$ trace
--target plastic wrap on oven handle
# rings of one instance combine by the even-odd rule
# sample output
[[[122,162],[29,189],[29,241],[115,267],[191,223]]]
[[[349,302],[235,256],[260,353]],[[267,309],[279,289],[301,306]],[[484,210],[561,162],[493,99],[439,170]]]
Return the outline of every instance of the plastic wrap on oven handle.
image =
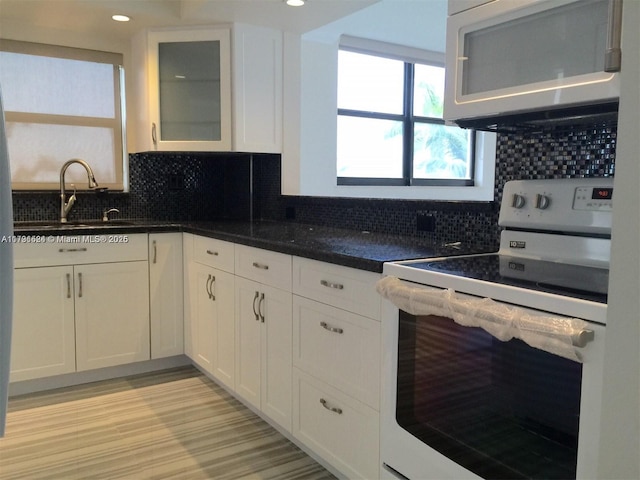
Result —
[[[495,301],[489,298],[463,297],[451,289],[442,289],[422,286],[413,287],[392,276],[387,276],[378,281],[376,287],[378,293],[402,310],[414,315],[437,315],[453,319],[458,324],[469,327],[480,327],[501,341],[507,341],[513,338],[518,338],[531,346],[574,361],[583,362],[579,349],[594,339],[594,332],[588,328],[589,324],[582,319],[553,316],[545,316],[531,315],[521,308],[509,306]]]

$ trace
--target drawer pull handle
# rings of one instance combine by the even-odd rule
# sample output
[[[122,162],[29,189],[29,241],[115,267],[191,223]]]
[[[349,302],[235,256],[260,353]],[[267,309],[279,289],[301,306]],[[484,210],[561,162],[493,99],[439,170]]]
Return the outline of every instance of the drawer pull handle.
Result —
[[[331,332],[338,333],[336,334],[341,334],[345,331],[341,328],[337,327],[333,327],[327,324],[328,323],[323,321],[321,322],[320,323],[321,327]]]
[[[326,287],[335,289],[340,290],[344,289],[344,287],[342,284],[334,283],[324,280],[322,280],[320,281],[321,285],[322,285]]]
[[[66,274],[67,288],[67,298],[71,298],[71,274],[69,273]]]
[[[215,256],[217,256],[220,254],[216,251],[212,251],[207,249],[206,252],[207,254]]]
[[[264,270],[268,270],[269,268],[269,266],[268,265],[256,262],[253,262],[253,267]]]
[[[342,414],[343,412],[341,408],[335,407],[331,407],[325,399],[321,398],[320,401],[320,402],[324,408],[328,410],[337,414]]]
[[[88,248],[84,247],[80,247],[82,248],[61,248],[59,249],[59,253],[74,252],[86,252]]]

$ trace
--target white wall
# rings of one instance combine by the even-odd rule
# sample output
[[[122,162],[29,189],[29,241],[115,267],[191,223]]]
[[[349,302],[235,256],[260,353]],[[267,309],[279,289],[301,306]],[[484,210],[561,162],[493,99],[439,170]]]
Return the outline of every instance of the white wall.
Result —
[[[621,96],[615,167],[613,226],[603,396],[603,413],[601,421],[599,472],[598,479],[640,479],[640,213],[640,67],[640,2],[628,1],[623,3],[623,50],[621,78]]]
[[[482,155],[477,163],[477,177],[491,180],[466,189],[443,187],[357,187],[336,185],[337,59],[340,36],[344,35],[395,44],[435,52],[445,52],[446,0],[417,1],[413,0],[384,0],[379,3],[302,36],[289,35],[285,39],[285,79],[299,79],[298,89],[292,83],[285,85],[284,144],[282,171],[282,192],[287,195],[298,195],[424,199],[493,200],[493,173],[495,165],[495,137],[489,133],[485,141],[478,141]]]

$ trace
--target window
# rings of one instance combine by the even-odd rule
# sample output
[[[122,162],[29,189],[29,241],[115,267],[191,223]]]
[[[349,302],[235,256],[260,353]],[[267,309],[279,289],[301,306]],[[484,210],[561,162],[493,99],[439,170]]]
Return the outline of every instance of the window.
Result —
[[[8,144],[12,175],[12,187],[17,190],[58,189],[60,168],[68,159],[81,158],[89,163],[100,186],[123,191],[125,185],[124,172],[126,163],[125,159],[122,55],[110,53],[6,40],[0,40],[0,81],[5,109]],[[79,189],[88,188],[86,173],[81,166],[72,166],[67,173],[67,182]]]
[[[413,185],[474,186],[475,132],[445,125],[443,120],[444,66],[440,64],[429,64],[377,55],[341,48],[338,55],[337,185]]]

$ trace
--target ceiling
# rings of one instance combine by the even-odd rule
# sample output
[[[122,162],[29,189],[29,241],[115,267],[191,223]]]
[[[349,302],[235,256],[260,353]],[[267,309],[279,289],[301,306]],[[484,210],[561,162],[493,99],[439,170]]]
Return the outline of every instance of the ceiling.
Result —
[[[113,38],[127,39],[144,28],[170,26],[198,25],[237,22],[268,26],[295,33],[306,33],[376,3],[381,0],[308,0],[303,7],[289,7],[281,0],[0,0],[0,21],[39,27],[99,35],[107,35]],[[122,23],[111,20],[112,14],[124,14],[132,18],[130,22]]]

